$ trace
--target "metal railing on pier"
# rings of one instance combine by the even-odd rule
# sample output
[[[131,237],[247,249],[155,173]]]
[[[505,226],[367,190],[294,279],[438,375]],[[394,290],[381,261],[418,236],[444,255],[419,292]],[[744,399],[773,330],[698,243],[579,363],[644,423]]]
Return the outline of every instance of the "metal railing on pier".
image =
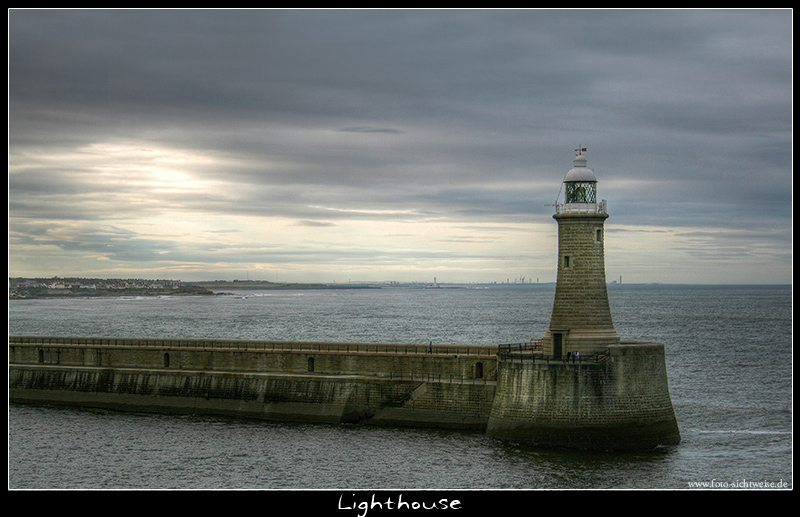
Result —
[[[502,354],[507,353],[527,351],[542,351],[543,339],[532,339],[528,342],[506,344],[502,344],[498,345],[498,353]]]
[[[498,345],[498,355],[499,359],[505,362],[536,362],[548,364],[595,364],[603,362],[608,358],[609,354],[607,350],[598,354],[587,355],[574,357],[555,358],[544,355],[542,345],[542,339],[532,340],[528,343],[522,343],[502,344]]]

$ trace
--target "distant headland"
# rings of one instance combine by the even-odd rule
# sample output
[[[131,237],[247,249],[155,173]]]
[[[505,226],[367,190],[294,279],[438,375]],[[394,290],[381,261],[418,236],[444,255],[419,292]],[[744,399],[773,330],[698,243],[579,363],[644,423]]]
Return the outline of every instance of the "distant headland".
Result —
[[[133,296],[164,296],[211,295],[216,294],[209,289],[175,280],[123,279],[118,278],[112,279],[67,277],[35,278],[18,278],[9,278],[9,299],[65,298],[108,297]]]
[[[185,282],[177,280],[149,279],[111,279],[68,277],[30,278],[17,277],[9,279],[9,299],[68,298],[137,296],[181,296],[224,295],[226,289],[235,290],[256,289],[260,290],[271,289],[361,289],[372,287],[365,285],[300,283],[282,283],[263,281],[231,281]]]

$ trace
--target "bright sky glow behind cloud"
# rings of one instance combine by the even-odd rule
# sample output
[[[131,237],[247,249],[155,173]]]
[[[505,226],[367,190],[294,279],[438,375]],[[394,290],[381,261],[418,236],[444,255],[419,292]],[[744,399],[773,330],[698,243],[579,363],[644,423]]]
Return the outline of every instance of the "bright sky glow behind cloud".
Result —
[[[554,282],[557,233],[552,206],[578,145],[587,147],[588,164],[597,174],[599,197],[609,200],[605,264],[609,281],[679,283],[792,283],[792,10],[30,10],[9,11],[9,276],[75,276],[336,282],[373,281],[503,282],[520,278]]]

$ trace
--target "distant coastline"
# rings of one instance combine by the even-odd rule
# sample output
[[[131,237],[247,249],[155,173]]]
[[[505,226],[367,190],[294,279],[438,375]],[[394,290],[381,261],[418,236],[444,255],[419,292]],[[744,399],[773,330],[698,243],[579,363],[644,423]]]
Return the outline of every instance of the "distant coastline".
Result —
[[[29,299],[52,298],[64,299],[73,298],[118,297],[199,296],[230,294],[224,290],[309,289],[355,289],[374,288],[374,286],[341,284],[291,283],[278,283],[262,281],[232,281],[184,282],[173,280],[72,278],[51,277],[53,278],[9,278],[9,300],[16,299],[20,300]]]
[[[94,289],[90,290],[67,288],[62,289],[38,288],[17,288],[9,290],[9,300],[20,300],[29,299],[52,298],[66,299],[71,298],[116,297],[146,296],[150,297],[165,296],[184,296],[215,295],[213,291],[201,287],[189,286],[183,286],[176,288],[134,288],[112,289]]]
[[[18,278],[9,278],[9,300],[20,300],[46,298],[67,299],[72,298],[115,297],[204,296],[230,295],[234,291],[259,290],[353,290],[390,288],[449,289],[465,288],[474,289],[537,287],[553,287],[555,283],[524,283],[448,284],[432,284],[417,282],[406,283],[390,282],[333,284],[317,283],[284,283],[254,280],[222,280],[191,282],[172,280],[110,279],[64,278],[59,277],[45,278]],[[629,283],[624,287],[648,287],[657,286],[668,287],[677,285],[692,288],[693,284]],[[776,287],[771,284],[712,284],[718,287]],[[608,284],[609,288],[622,287],[615,281]],[[791,285],[778,284],[782,287]],[[709,285],[696,285],[700,287]]]

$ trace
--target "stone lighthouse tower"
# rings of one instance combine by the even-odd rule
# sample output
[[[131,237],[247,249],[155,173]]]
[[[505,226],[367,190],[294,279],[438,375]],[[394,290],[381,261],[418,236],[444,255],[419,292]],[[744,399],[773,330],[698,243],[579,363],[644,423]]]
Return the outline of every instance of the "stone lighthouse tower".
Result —
[[[542,341],[542,353],[501,349],[498,354],[496,391],[485,433],[494,437],[528,444],[599,450],[650,450],[662,446],[677,445],[681,439],[668,388],[664,345],[659,343],[622,341],[613,326],[608,300],[604,268],[604,223],[608,216],[605,202],[597,199],[597,179],[588,164],[581,148],[572,167],[564,178],[565,195],[563,204],[558,204],[554,217],[558,224],[558,259],[556,292],[550,325]],[[588,360],[577,362],[560,361],[569,352],[578,352]]]
[[[604,261],[604,222],[608,217],[605,200],[597,201],[597,179],[593,171],[587,167],[587,160],[583,153],[585,149],[579,148],[572,167],[564,178],[564,204],[556,204],[556,213],[554,217],[558,223],[558,258],[556,291],[550,326],[543,339],[543,354],[554,359],[565,357],[568,352],[579,352],[581,356],[595,355],[620,342],[620,338],[613,325],[608,301]]]

